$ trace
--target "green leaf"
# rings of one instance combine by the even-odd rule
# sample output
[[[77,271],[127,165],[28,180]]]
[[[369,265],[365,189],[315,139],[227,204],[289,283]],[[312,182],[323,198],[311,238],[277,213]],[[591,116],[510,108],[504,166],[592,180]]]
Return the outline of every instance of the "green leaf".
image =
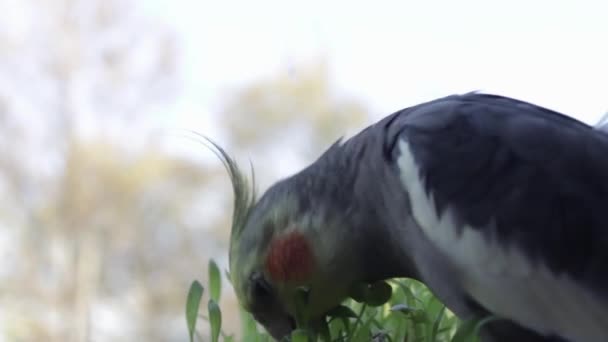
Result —
[[[219,303],[221,292],[221,278],[220,271],[217,265],[213,259],[211,259],[208,266],[209,286],[209,290],[210,298],[214,300],[217,303]]]
[[[358,329],[356,334],[352,340],[354,342],[367,342],[371,341],[371,330],[370,326],[372,321],[370,320],[363,325]]]
[[[357,314],[349,307],[344,305],[340,305],[330,310],[326,315],[332,318],[356,318]]]
[[[392,287],[388,283],[383,281],[379,281],[370,285],[366,298],[365,302],[371,306],[379,306],[383,305],[389,301],[391,297],[392,293]]]
[[[339,337],[345,329],[340,319],[335,319],[337,320],[329,320],[328,323],[328,327],[330,332],[330,336],[332,337]],[[335,342],[335,338],[331,339]]]
[[[452,338],[450,342],[469,342],[474,340],[475,336],[475,330],[478,320],[476,319],[471,319],[464,321],[459,325],[455,334]]]
[[[435,341],[439,332],[439,328],[442,320],[445,313],[446,308],[447,307],[443,306],[442,307],[436,318],[433,323],[430,337],[431,341]]]
[[[309,335],[307,331],[303,329],[296,329],[292,331],[291,336],[291,341],[294,342],[308,342],[309,340]]]
[[[253,341],[257,338],[258,334],[256,323],[251,314],[240,307],[240,311],[242,326],[242,335],[243,341]]]
[[[296,289],[295,298],[295,316],[296,324],[298,328],[307,328],[309,318],[308,311],[308,304],[310,292],[307,288],[301,287]]]
[[[361,303],[365,303],[373,307],[384,305],[386,303],[391,299],[392,293],[392,288],[386,281],[380,281],[372,284],[360,283],[354,285],[350,290],[349,295],[354,301]]]
[[[404,304],[397,304],[390,309],[394,311],[400,312],[407,316],[412,322],[417,323],[430,323],[430,320],[428,316],[426,311],[422,309],[414,308],[408,306]]]
[[[410,281],[406,282],[396,282],[397,284],[401,289],[408,301],[408,304],[413,305],[417,302],[423,304],[424,302],[416,296],[410,287],[410,286],[414,287],[414,283]]]
[[[216,302],[211,298],[208,303],[209,320],[211,328],[211,342],[218,342],[221,330],[222,320],[221,312],[219,307]]]
[[[331,342],[331,335],[329,327],[327,322],[325,319],[321,319],[314,325],[315,329],[318,333],[320,335],[321,341],[326,342]]]
[[[364,302],[367,296],[368,292],[369,285],[365,283],[358,283],[353,286],[350,291],[349,296],[355,301],[360,303]]]
[[[391,311],[395,311],[400,312],[405,314],[409,314],[413,313],[416,309],[416,308],[409,307],[408,305],[404,304],[398,304],[391,307]]]
[[[424,310],[419,309],[415,311],[414,311],[412,315],[411,316],[412,321],[414,321],[416,323],[422,323],[427,324],[431,322],[431,321],[426,311]]]
[[[196,280],[191,284],[187,297],[186,310],[186,316],[187,324],[189,332],[190,342],[193,342],[196,328],[196,324],[200,303],[204,290],[201,284]]]

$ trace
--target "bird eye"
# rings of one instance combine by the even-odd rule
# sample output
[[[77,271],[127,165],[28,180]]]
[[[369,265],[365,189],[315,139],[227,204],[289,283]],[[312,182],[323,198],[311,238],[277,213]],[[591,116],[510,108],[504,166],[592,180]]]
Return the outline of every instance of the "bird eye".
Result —
[[[263,275],[258,273],[254,273],[250,278],[252,289],[252,293],[255,298],[264,298],[270,296],[272,289],[269,283],[264,279]]]

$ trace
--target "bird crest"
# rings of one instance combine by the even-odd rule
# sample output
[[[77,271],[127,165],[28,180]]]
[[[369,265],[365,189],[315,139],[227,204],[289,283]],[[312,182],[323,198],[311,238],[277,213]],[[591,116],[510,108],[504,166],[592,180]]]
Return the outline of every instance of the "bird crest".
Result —
[[[213,146],[210,146],[203,142],[221,161],[228,173],[233,190],[233,210],[230,240],[230,245],[229,258],[232,259],[237,247],[239,238],[257,200],[255,184],[255,176],[252,164],[251,167],[251,177],[250,179],[243,173],[235,160],[218,144],[203,135],[197,134],[200,137]]]

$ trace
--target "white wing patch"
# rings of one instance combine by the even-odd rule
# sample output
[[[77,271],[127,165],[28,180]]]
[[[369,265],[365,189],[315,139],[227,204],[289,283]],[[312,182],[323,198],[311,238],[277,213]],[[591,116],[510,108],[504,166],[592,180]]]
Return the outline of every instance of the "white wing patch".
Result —
[[[401,179],[409,194],[414,218],[427,237],[454,262],[461,272],[460,284],[477,302],[498,316],[505,317],[542,334],[555,334],[573,341],[608,341],[608,304],[594,296],[568,277],[554,274],[544,266],[533,264],[515,247],[505,248],[497,244],[495,239],[485,237],[478,231],[469,226],[456,227],[452,209],[448,207],[440,217],[436,211],[432,193],[427,195],[417,164],[408,143],[401,139],[399,146],[401,154],[397,162],[401,172]]]

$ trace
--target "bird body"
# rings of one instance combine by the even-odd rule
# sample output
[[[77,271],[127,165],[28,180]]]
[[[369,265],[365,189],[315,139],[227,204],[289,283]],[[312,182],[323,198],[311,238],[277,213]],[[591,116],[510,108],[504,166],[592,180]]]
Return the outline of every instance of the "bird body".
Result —
[[[608,236],[604,208],[608,208],[608,134],[564,115],[529,103],[495,95],[471,93],[450,96],[414,106],[389,115],[348,140],[335,143],[316,161],[300,172],[273,185],[259,198],[243,196],[234,204],[246,209],[233,227],[230,252],[232,280],[240,302],[277,339],[293,330],[294,290],[302,285],[309,288],[312,317],[320,316],[346,298],[354,285],[396,277],[409,277],[422,281],[453,311],[463,319],[492,314],[504,319],[488,324],[481,333],[485,341],[608,341]],[[232,169],[233,180],[244,180],[237,170]]]

